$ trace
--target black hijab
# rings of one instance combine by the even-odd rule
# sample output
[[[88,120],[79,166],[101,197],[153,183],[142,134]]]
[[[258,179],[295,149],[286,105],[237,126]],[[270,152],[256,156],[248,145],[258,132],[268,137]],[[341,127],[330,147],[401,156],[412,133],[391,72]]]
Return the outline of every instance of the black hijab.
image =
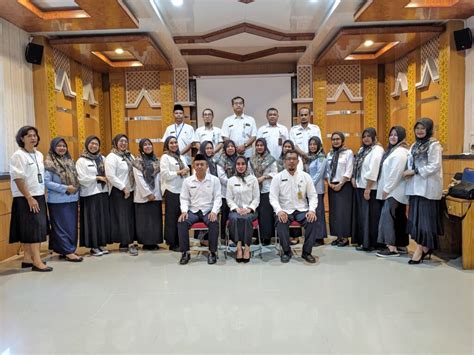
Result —
[[[416,142],[412,148],[411,153],[413,158],[414,165],[417,159],[428,154],[428,150],[430,145],[435,139],[432,139],[433,133],[433,121],[429,118],[424,117],[418,120],[414,126],[414,132],[418,124],[420,124],[425,127],[426,131],[425,137],[421,138],[416,137],[416,133],[415,132]]]
[[[142,138],[139,143],[139,150],[140,156],[136,158],[133,162],[133,166],[142,172],[145,181],[150,188],[153,192],[155,188],[155,179],[156,175],[160,172],[160,160],[156,156],[153,151],[148,154],[144,152],[144,144],[148,142],[153,146],[153,144],[150,139],[146,138]]]
[[[338,135],[341,139],[341,145],[338,147],[334,147],[333,143],[332,145],[332,139],[331,141],[332,147],[331,152],[333,155],[329,166],[330,170],[329,182],[332,182],[337,170],[337,167],[340,153],[348,149],[346,148],[345,148],[344,144],[345,140],[345,136],[342,132],[338,131],[332,132],[331,139],[334,135]]]
[[[81,155],[81,157],[94,161],[96,166],[97,172],[97,176],[105,177],[105,168],[103,159],[102,155],[100,151],[100,144],[101,144],[100,140],[97,136],[93,135],[91,135],[86,138],[84,146],[84,149]],[[99,147],[98,151],[95,153],[90,152],[88,148],[88,147],[90,143],[94,139],[98,141]],[[106,184],[105,183],[101,181],[98,183],[104,184]]]
[[[218,176],[217,171],[217,166],[213,158],[214,154],[213,156],[208,156],[206,152],[206,148],[209,144],[214,148],[212,141],[205,141],[201,143],[199,150],[200,154],[202,154],[205,158],[208,164],[210,173],[215,176],[217,177]]]
[[[375,146],[376,142],[376,132],[375,128],[370,127],[365,129],[362,133],[362,143],[364,135],[368,133],[371,138],[371,144],[367,145],[363,143],[356,156],[354,162],[353,176],[356,180],[359,178],[362,170],[362,166],[365,159]]]

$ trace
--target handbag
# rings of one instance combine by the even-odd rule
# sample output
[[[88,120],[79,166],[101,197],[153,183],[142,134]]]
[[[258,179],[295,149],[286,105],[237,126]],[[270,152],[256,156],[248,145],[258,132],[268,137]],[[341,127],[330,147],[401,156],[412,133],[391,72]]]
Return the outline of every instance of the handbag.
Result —
[[[469,200],[473,200],[474,198],[474,184],[473,182],[465,181],[461,181],[460,183],[449,188],[448,193],[450,196],[463,199]]]

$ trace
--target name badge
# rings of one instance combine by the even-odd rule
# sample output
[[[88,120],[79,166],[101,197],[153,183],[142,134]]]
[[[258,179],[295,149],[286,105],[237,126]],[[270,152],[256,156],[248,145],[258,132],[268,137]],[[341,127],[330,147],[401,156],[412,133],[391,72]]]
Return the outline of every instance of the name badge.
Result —
[[[283,179],[280,181],[285,182],[289,181],[287,180],[289,179]]]
[[[303,199],[303,195],[302,191],[298,191],[297,196],[299,200],[302,200]]]
[[[233,127],[233,124],[232,124],[228,126],[229,128]]]
[[[295,134],[298,136],[302,134],[300,131],[299,133]]]
[[[198,188],[195,186],[190,186],[191,190],[192,189]]]
[[[248,123],[247,123],[244,125],[249,127],[252,126]]]
[[[234,186],[235,186],[238,187],[236,186],[240,187],[242,185],[238,184],[234,184]]]

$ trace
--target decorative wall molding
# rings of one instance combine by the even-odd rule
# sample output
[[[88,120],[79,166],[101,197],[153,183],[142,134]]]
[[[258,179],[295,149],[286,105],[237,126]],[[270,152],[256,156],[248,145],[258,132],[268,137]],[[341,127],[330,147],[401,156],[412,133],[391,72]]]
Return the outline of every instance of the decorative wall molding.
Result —
[[[298,99],[310,99],[312,103],[312,100],[313,95],[312,90],[312,65],[297,65],[297,95]]]
[[[398,76],[395,79],[395,85],[394,90],[389,94],[393,97],[399,97],[402,92],[407,94],[408,90],[408,79],[406,73],[400,72],[396,75]]]
[[[363,100],[361,91],[361,68],[359,64],[353,65],[335,65],[327,67],[327,102],[336,102],[344,91],[351,102],[360,102]]]
[[[289,47],[274,47],[258,51],[243,55],[238,54],[225,51],[208,48],[199,48],[181,49],[181,53],[183,56],[200,55],[212,56],[242,62],[244,62],[269,56],[277,54],[286,53],[300,53],[305,52],[307,46],[291,46]]]
[[[430,81],[437,82],[438,82],[440,77],[438,67],[435,62],[434,58],[428,57],[426,61],[422,67],[421,76],[421,77],[420,81],[416,83],[416,88],[418,89],[426,87],[430,84]]]
[[[160,78],[159,71],[129,71],[125,73],[126,99],[125,108],[137,108],[142,100],[145,99],[152,108],[157,108],[161,107],[160,98]]]
[[[98,103],[95,97],[94,90],[93,73],[91,69],[83,65],[81,65],[81,77],[83,90],[83,94],[82,96],[83,100],[89,103],[89,105],[93,106],[97,106],[99,104]]]
[[[174,79],[175,93],[174,97],[176,102],[189,102],[189,74],[187,68],[175,68],[174,71]]]
[[[72,89],[71,81],[67,73],[61,69],[59,71],[55,71],[55,90],[59,92],[63,92],[65,96],[72,98],[76,98],[76,93]]]

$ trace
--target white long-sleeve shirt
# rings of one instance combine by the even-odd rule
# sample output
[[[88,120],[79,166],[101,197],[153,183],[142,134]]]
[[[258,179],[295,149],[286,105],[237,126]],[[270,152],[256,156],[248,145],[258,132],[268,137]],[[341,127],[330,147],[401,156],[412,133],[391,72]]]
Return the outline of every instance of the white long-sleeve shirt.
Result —
[[[440,200],[442,196],[442,186],[443,182],[442,171],[442,148],[440,143],[436,141],[431,143],[427,153],[427,159],[420,159],[415,162],[418,173],[407,180],[406,189],[406,194],[410,196],[416,195],[417,196],[421,196],[433,200]],[[410,163],[413,159],[411,152],[412,146],[410,150],[410,154],[408,158],[409,163],[408,164],[411,169]]]
[[[97,168],[95,161],[82,157],[80,157],[76,163],[76,169],[78,174],[78,178],[80,185],[80,196],[83,197],[91,196],[100,193],[108,192],[108,188],[107,184],[103,184],[99,183],[96,178],[98,173]],[[106,159],[103,156],[102,159]]]
[[[263,175],[272,177],[273,178],[278,172],[277,164],[276,161],[275,161],[267,167],[264,171]],[[266,179],[262,182],[262,186],[260,190],[260,193],[267,193],[270,191],[271,179]],[[248,167],[251,169],[252,174],[254,174],[254,172],[251,166]]]
[[[178,175],[177,173],[180,169],[178,161],[173,157],[167,154],[163,154],[160,160],[161,191],[164,194],[166,190],[171,192],[177,194],[181,192],[181,188],[184,180],[187,175],[184,177]],[[181,154],[180,158],[184,166],[187,168],[186,161]]]
[[[284,126],[278,123],[274,126],[267,124],[259,128],[257,132],[257,138],[265,138],[267,145],[271,155],[276,159],[278,159],[281,153],[282,147],[283,142],[289,138],[289,134],[288,129]]]
[[[367,184],[367,180],[375,181],[370,190],[377,190],[377,180],[380,167],[380,164],[384,151],[383,147],[379,145],[375,145],[365,158],[362,164],[360,176],[356,180],[356,184],[357,188],[366,188]]]
[[[189,211],[195,213],[201,210],[204,215],[210,212],[218,213],[222,204],[221,187],[219,179],[211,174],[206,173],[205,177],[203,181],[199,181],[196,175],[194,174],[184,180],[180,196],[180,207],[182,213],[186,213]]]
[[[104,163],[106,176],[109,184],[109,192],[111,192],[113,186],[114,187],[121,191],[126,187],[130,192],[133,191],[132,183],[129,178],[129,170],[128,165],[125,159],[112,152],[107,155]],[[133,155],[131,159],[134,159]]]
[[[162,195],[160,185],[160,173],[157,174],[154,179],[155,187],[153,191],[145,180],[142,172],[136,168],[133,168],[134,178],[135,178],[135,182],[134,203],[144,203],[148,202],[148,196],[154,195],[156,201],[162,201]]]
[[[339,154],[339,159],[335,175],[331,181],[329,181],[331,170],[331,163],[333,158],[333,154],[331,151],[327,156],[328,161],[327,166],[327,178],[330,183],[337,182],[341,181],[342,177],[346,177],[349,181],[351,179],[353,170],[353,162],[354,158],[352,150],[348,149]]]
[[[228,178],[226,173],[224,169],[219,165],[217,165],[217,171],[218,177],[220,181],[221,185],[221,189],[222,197],[225,198],[226,196],[227,183],[229,178]]]
[[[297,147],[307,154],[308,151],[308,142],[311,137],[315,136],[319,137],[322,142],[322,138],[320,128],[316,125],[309,123],[305,129],[300,125],[292,126],[289,133],[289,137]]]
[[[23,179],[26,188],[31,195],[32,196],[40,196],[45,194],[45,184],[44,180],[45,172],[43,162],[43,157],[42,153],[36,150],[34,153],[30,153],[22,149],[19,149],[14,152],[10,159],[9,171],[11,180],[11,189],[13,198],[23,196],[14,180],[17,179]],[[42,177],[39,179],[38,174]]]
[[[406,169],[407,161],[409,153],[408,149],[401,147],[397,147],[385,160],[382,166],[382,171],[378,182],[377,195],[377,199],[382,200],[383,191],[387,194],[387,198],[391,197],[403,204],[408,204],[409,199],[405,192],[406,188],[406,181],[403,177],[403,173]]]
[[[301,212],[310,210],[315,212],[318,204],[318,197],[310,175],[304,172],[297,170],[292,176],[286,169],[275,175],[271,182],[269,199],[275,213],[278,214],[281,210],[289,214],[290,214],[297,210]]]
[[[228,180],[226,197],[227,203],[231,211],[240,208],[249,208],[255,211],[259,205],[260,199],[259,184],[256,177],[252,175],[248,175],[250,176],[245,177],[245,183],[241,177],[233,176]]]

